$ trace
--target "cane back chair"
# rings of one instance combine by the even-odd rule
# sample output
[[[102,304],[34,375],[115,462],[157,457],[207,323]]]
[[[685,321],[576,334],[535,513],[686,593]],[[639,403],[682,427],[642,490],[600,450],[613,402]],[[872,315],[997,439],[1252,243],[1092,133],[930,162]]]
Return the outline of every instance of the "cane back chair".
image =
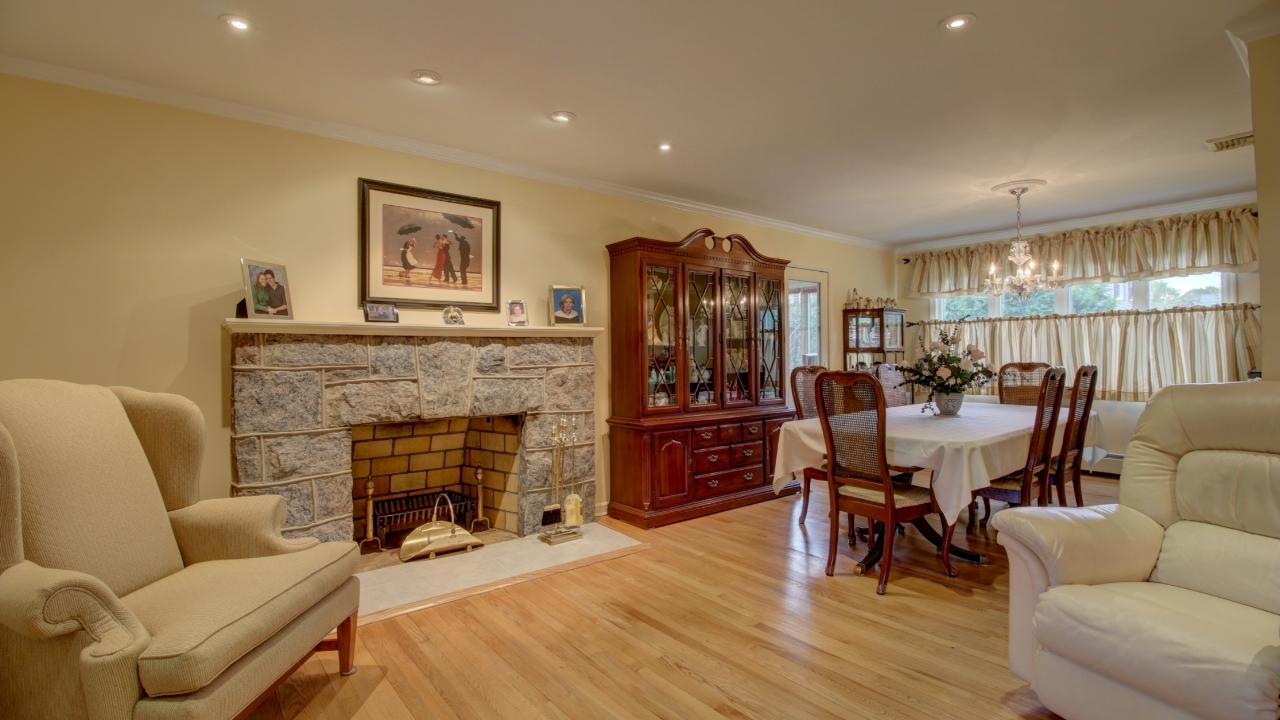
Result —
[[[911,399],[910,391],[905,383],[905,377],[901,369],[897,364],[889,363],[882,363],[875,368],[875,375],[882,385],[887,407],[895,407],[911,404]]]
[[[1016,362],[1006,364],[1001,367],[998,376],[998,387],[1000,404],[1036,405],[1039,397],[1042,380],[1051,365],[1040,362]]]
[[[1067,506],[1065,484],[1072,483],[1077,507],[1083,506],[1081,479],[1083,452],[1096,386],[1097,367],[1093,365],[1082,365],[1077,371],[1068,406],[1070,410],[1064,430],[1060,450],[1051,467],[1051,485],[1056,485],[1059,506]]]

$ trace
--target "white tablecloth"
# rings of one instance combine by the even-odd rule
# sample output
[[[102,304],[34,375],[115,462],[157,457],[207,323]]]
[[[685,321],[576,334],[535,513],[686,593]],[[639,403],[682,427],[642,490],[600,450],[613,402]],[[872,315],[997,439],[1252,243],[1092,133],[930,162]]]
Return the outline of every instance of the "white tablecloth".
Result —
[[[1025,467],[1036,407],[987,403],[965,403],[958,416],[937,416],[921,411],[921,404],[889,408],[886,412],[886,457],[890,465],[922,467],[932,471],[932,481],[935,497],[948,523],[954,523],[963,509],[969,505],[974,490],[989,486],[991,480]],[[824,461],[826,450],[819,419],[785,422],[780,433],[774,471],[774,489],[779,492],[806,468],[820,466]],[[1092,411],[1086,432],[1086,447],[1091,447],[1098,432],[1098,415]],[[1054,442],[1055,454],[1060,446],[1069,408],[1064,408],[1061,413]],[[927,485],[929,473],[918,473],[914,483]]]

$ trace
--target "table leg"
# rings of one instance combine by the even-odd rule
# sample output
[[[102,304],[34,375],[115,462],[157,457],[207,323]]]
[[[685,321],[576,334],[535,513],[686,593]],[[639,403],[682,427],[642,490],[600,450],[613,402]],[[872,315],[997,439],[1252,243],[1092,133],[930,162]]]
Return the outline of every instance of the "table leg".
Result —
[[[884,532],[883,523],[876,521],[871,524],[880,526],[878,532],[874,532],[875,538],[864,558],[855,566],[855,573],[862,576],[879,562],[883,556],[884,544]]]
[[[940,550],[943,546],[943,538],[931,525],[926,518],[922,517],[910,521],[930,543]],[[978,553],[953,546],[949,547],[951,555],[970,562],[986,566],[990,562],[985,556]]]

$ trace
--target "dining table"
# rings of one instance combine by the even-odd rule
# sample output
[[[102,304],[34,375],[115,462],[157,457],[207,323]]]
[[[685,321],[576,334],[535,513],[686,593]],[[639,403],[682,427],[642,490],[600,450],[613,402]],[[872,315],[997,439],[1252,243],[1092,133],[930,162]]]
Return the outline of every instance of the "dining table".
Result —
[[[972,502],[974,491],[989,486],[991,481],[1025,467],[1037,410],[1035,406],[972,402],[964,404],[957,415],[936,415],[922,404],[886,408],[885,445],[887,463],[894,466],[923,468],[912,477],[913,484],[932,488],[936,502],[947,526],[953,526],[964,509]],[[780,493],[807,468],[823,466],[827,455],[820,419],[814,418],[787,422],[782,425],[775,455],[773,482],[775,492]],[[1085,447],[1093,447],[1100,432],[1097,413],[1092,410],[1086,428]],[[1054,441],[1055,456],[1060,448],[1070,408],[1060,410]],[[914,523],[930,541],[941,549],[942,537],[926,522]],[[953,546],[952,554],[965,560],[984,563],[985,557]]]

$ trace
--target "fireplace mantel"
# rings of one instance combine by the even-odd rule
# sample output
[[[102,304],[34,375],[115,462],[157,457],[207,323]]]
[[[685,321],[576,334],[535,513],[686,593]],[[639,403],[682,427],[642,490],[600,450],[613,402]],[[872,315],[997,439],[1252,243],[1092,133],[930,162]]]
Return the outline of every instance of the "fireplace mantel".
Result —
[[[329,335],[477,337],[596,337],[603,333],[603,327],[567,326],[485,326],[467,325],[455,326],[388,323],[278,320],[226,318],[222,326],[231,334],[265,333],[274,334]]]

